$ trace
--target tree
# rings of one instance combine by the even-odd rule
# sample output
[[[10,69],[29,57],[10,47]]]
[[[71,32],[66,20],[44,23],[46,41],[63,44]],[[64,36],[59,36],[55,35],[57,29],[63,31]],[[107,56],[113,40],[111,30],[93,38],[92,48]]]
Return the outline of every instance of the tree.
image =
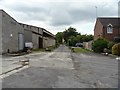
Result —
[[[68,29],[63,32],[63,36],[66,43],[67,43],[70,37],[73,36],[75,36],[79,33],[75,31],[77,30],[76,29],[71,27],[68,28]]]
[[[75,46],[76,42],[77,43],[87,42],[93,40],[93,35],[86,35],[88,34],[81,35],[81,33],[78,33],[76,30],[76,28],[70,27],[69,28],[62,32],[58,32],[56,35],[56,42],[61,44],[63,39],[64,39],[66,44],[73,46]]]
[[[63,36],[63,32],[58,32],[56,35],[56,43],[62,44]]]
[[[78,37],[72,36],[69,38],[69,46],[75,46],[76,43],[80,41],[79,40]]]
[[[87,42],[93,40],[93,35],[90,35],[84,34],[82,35],[81,36],[81,42]]]
[[[88,35],[89,41],[93,40],[94,38],[94,36],[92,35]]]

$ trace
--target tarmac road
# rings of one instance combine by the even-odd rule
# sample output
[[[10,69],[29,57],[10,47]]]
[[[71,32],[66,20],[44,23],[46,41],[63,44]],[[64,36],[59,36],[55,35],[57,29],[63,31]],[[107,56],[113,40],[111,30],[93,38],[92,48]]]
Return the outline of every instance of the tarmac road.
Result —
[[[48,53],[48,52],[43,55],[35,55],[33,54],[31,58],[30,56],[30,63],[29,67],[23,70],[17,72],[7,77],[3,78],[3,85],[2,83],[3,88],[117,88],[118,86],[118,61],[112,57],[105,56],[97,54],[91,53],[73,53],[64,45],[62,45],[59,47],[54,51],[50,53]]]

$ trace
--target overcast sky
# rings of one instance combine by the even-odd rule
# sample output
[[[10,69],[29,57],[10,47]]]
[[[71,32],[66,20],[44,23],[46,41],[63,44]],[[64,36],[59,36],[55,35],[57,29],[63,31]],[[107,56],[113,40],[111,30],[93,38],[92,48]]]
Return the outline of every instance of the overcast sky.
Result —
[[[19,22],[32,25],[38,26],[46,29],[54,34],[58,33],[56,32],[61,32],[71,26],[77,29],[77,31],[83,34],[93,34],[94,24],[95,26],[96,14],[96,10],[95,6],[97,6],[97,13],[98,17],[117,17],[118,15],[118,1],[120,0],[0,0],[0,9],[6,10],[5,11]]]

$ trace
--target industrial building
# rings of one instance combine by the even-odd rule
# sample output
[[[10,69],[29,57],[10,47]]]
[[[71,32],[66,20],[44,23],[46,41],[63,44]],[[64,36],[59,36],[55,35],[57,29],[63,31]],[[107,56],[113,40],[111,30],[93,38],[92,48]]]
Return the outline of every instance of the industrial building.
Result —
[[[5,53],[16,52],[21,51],[25,48],[26,44],[26,43],[30,43],[34,46],[31,48],[35,49],[40,48],[45,48],[49,46],[55,45],[55,38],[53,34],[43,28],[35,26],[24,24],[18,22],[4,11],[5,10],[0,10],[0,54]]]
[[[32,41],[33,45],[33,49],[42,48],[44,48],[55,45],[55,38],[53,34],[43,28],[35,26],[25,24],[19,23],[24,29],[24,31],[25,43],[31,43]]]

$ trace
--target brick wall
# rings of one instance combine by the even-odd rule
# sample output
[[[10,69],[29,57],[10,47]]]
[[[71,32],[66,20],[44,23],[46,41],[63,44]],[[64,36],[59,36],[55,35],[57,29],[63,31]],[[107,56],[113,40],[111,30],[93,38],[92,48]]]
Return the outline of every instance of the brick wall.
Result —
[[[103,25],[99,22],[101,21],[97,20],[94,31],[94,40],[96,40],[100,37],[103,37]]]
[[[119,32],[118,27],[114,27],[113,29],[113,33],[109,34],[111,33],[107,33],[107,27],[105,27],[104,29],[103,27],[104,36],[103,37],[111,41],[114,41],[114,37],[118,37],[119,36]]]
[[[101,37],[107,39],[111,41],[114,41],[114,37],[120,37],[120,28],[119,28],[115,26],[113,26],[113,33],[107,33],[107,25],[105,26],[102,25],[99,19],[97,19],[96,24],[94,30],[94,40],[96,40]]]

